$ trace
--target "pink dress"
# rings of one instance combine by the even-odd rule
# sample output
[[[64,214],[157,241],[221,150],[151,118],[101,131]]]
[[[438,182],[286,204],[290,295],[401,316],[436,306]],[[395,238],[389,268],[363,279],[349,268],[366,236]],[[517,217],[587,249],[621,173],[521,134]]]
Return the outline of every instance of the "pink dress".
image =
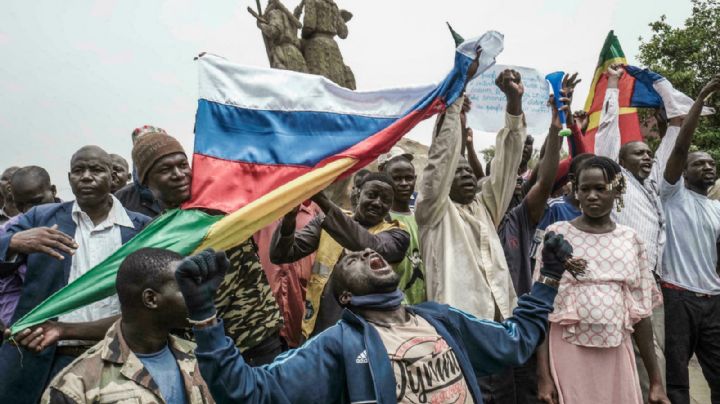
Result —
[[[567,272],[561,280],[554,310],[550,315],[549,347],[551,372],[556,385],[561,404],[607,403],[642,404],[642,397],[638,379],[632,342],[633,325],[642,319],[651,315],[653,309],[663,301],[647,263],[645,248],[633,229],[618,224],[614,231],[603,234],[594,234],[583,232],[567,222],[557,222],[546,229],[561,234],[573,246],[573,256],[587,260],[588,264],[585,275],[576,280]],[[536,275],[542,261],[538,252]]]

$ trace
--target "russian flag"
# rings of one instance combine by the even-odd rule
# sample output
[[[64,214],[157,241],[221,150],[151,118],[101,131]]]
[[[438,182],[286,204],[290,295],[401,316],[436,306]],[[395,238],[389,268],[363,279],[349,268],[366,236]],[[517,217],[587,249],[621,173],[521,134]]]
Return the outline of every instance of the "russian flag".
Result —
[[[182,208],[203,208],[226,212],[233,212],[266,195],[281,186],[289,184],[322,167],[343,160],[349,163],[328,174],[331,182],[348,175],[373,161],[380,154],[388,151],[400,138],[421,121],[443,110],[461,94],[468,68],[474,59],[478,48],[483,49],[480,59],[479,74],[494,64],[495,58],[503,49],[503,35],[491,30],[481,37],[463,42],[456,48],[454,68],[439,84],[374,91],[352,91],[341,87],[323,77],[284,70],[239,66],[217,56],[205,55],[199,59],[199,98],[196,118],[193,169],[192,198]]]
[[[145,247],[166,248],[184,255],[210,248],[225,250],[234,247],[338,178],[362,167],[387,150],[421,120],[443,110],[461,95],[468,69],[480,46],[482,50],[477,75],[492,66],[503,47],[503,35],[492,31],[477,39],[467,41],[456,48],[454,68],[438,85],[365,92],[344,89],[321,77],[287,71],[238,66],[216,56],[207,55],[200,58],[200,96],[196,118],[196,137],[193,164],[192,199],[181,208],[165,212],[114,253],[77,279],[51,296],[12,325],[12,334],[114,294],[116,274],[120,264],[129,253]],[[214,215],[192,208],[203,208],[230,214]]]

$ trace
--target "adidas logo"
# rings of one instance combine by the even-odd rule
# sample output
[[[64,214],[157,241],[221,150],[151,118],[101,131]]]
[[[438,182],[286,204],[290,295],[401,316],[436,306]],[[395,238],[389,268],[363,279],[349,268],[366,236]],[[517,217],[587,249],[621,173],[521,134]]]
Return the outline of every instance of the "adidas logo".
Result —
[[[367,354],[366,350],[364,350],[357,356],[356,361],[357,364],[367,364],[368,362]]]

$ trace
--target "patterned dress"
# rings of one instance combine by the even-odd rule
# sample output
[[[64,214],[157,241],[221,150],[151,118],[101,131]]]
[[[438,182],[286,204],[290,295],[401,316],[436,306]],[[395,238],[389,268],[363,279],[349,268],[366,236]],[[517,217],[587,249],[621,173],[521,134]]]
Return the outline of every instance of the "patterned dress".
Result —
[[[602,234],[592,234],[579,230],[568,222],[557,222],[546,229],[562,235],[573,246],[573,256],[587,260],[588,264],[585,275],[576,280],[568,272],[563,276],[555,302],[555,308],[549,317],[551,325],[549,335],[550,368],[562,404],[642,403],[642,399],[631,338],[634,324],[652,314],[652,309],[663,302],[649,267],[644,245],[633,229],[618,224],[614,231]],[[537,257],[536,275],[541,264],[541,251]]]

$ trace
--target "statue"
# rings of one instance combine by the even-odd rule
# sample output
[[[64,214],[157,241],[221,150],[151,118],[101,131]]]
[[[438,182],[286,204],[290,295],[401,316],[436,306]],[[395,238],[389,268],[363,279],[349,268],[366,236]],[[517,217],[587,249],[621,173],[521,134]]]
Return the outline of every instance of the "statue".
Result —
[[[345,65],[339,48],[334,37],[346,38],[348,34],[347,23],[352,18],[352,14],[345,10],[340,10],[333,0],[302,0],[292,13],[278,0],[269,0],[265,13],[261,10],[260,1],[256,0],[257,12],[248,6],[248,11],[255,17],[262,34],[271,68],[284,69],[321,75],[341,86],[354,90],[356,86],[355,77],[349,66]],[[329,198],[346,209],[350,208],[349,192],[351,185],[350,177],[328,186],[325,191]],[[302,28],[302,39],[298,38],[298,32]],[[300,19],[304,12],[302,24]]]
[[[343,39],[347,38],[348,32],[346,23],[352,18],[352,14],[345,10],[340,10],[333,0],[303,0],[294,11],[295,17],[300,18],[301,13],[304,13],[302,32],[302,49],[310,73],[321,75],[344,87],[352,89],[356,88],[355,79],[351,69],[344,63],[342,55],[334,38],[338,36]]]
[[[301,51],[301,43],[298,37],[298,30],[302,27],[302,23],[278,0],[269,0],[267,7],[264,13],[260,15],[248,7],[248,11],[256,17],[258,26],[261,30],[268,54],[270,66],[273,68],[303,72],[309,72],[305,59]]]

